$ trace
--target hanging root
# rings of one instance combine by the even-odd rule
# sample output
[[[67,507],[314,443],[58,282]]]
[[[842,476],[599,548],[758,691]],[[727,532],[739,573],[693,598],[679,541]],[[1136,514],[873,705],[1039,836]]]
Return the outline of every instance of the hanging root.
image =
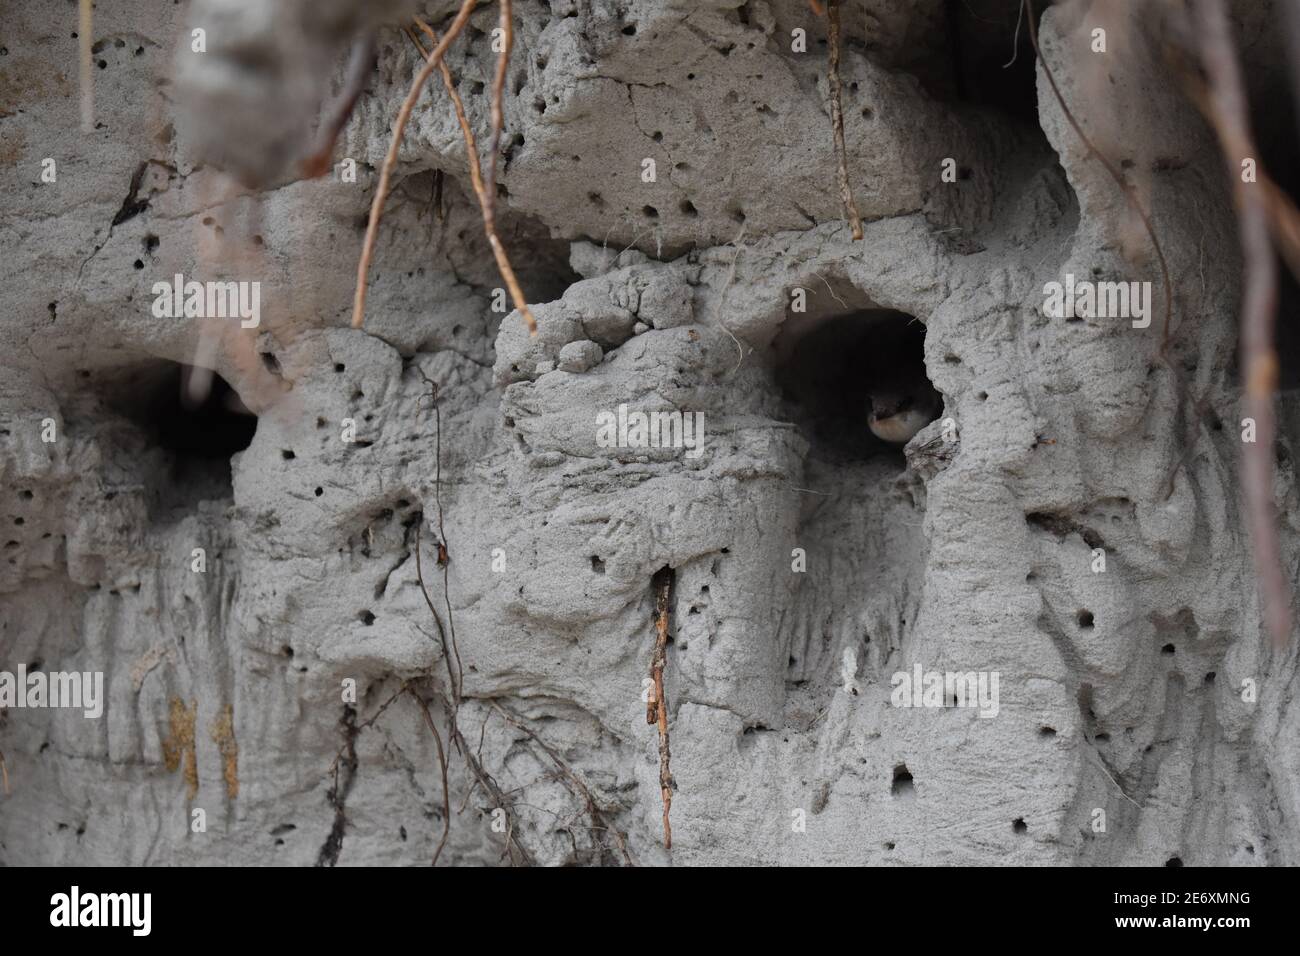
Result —
[[[427,702],[408,686],[407,691],[420,707],[426,723],[434,738],[441,775],[444,803],[444,827],[442,836],[433,856],[431,865],[435,867],[446,844],[450,832],[451,810],[448,774],[448,763],[441,736],[429,710]]]
[[[1236,203],[1244,268],[1241,325],[1241,362],[1247,413],[1256,423],[1256,442],[1244,444],[1242,466],[1244,491],[1265,623],[1276,649],[1283,649],[1289,641],[1291,618],[1287,585],[1281,566],[1273,488],[1276,425],[1274,403],[1279,365],[1274,343],[1277,296],[1277,280],[1266,191],[1242,180],[1242,160],[1259,157],[1249,126],[1249,108],[1228,18],[1221,0],[1198,0],[1194,8],[1202,61],[1208,80],[1208,102],[1223,152]]]
[[[415,78],[400,109],[394,125],[393,138],[381,169],[380,178],[372,204],[365,238],[359,262],[352,323],[352,328],[360,328],[364,321],[368,270],[377,239],[378,229],[393,170],[396,165],[401,142],[415,104],[428,78],[442,60],[447,48],[464,27],[478,0],[464,0],[446,35],[432,52]]]
[[[453,704],[451,725],[454,738],[457,725],[457,717],[463,694],[463,667],[455,635],[454,618],[449,591],[449,568],[450,560],[444,524],[444,513],[441,497],[441,421],[438,385],[417,366],[416,370],[430,388],[430,398],[435,414],[435,502],[438,528],[437,563],[443,572],[444,600],[448,626],[445,628],[429,594],[422,570],[421,527],[424,519],[417,525],[416,544],[416,561],[417,575],[423,596],[439,631]],[[451,665],[454,657],[456,668],[454,674]]]
[[[494,82],[491,112],[492,118],[492,131],[489,144],[488,168],[483,187],[484,192],[480,199],[487,236],[503,278],[507,285],[516,308],[521,312],[532,336],[537,332],[536,322],[528,306],[496,232],[495,213],[497,159],[504,122],[503,101],[508,63],[513,45],[512,0],[500,0],[499,24],[502,30],[504,43],[498,62]]]
[[[344,763],[350,778],[343,788],[348,791],[355,780],[358,764],[356,742],[362,731],[371,728],[393,703],[404,694],[411,696],[421,708],[427,725],[434,737],[444,796],[444,827],[442,836],[433,856],[431,865],[436,865],[449,836],[451,811],[449,794],[448,763],[441,736],[430,714],[427,703],[413,688],[410,680],[404,680],[396,691],[383,701],[369,718],[358,724],[351,724],[345,741],[336,754],[328,770],[335,780],[327,799],[335,807],[338,818],[335,825],[336,835],[333,841],[332,860],[327,860],[327,853],[324,847],[318,865],[328,862],[332,866],[337,860],[343,826],[339,776],[340,763]]]
[[[476,143],[450,73],[443,60],[446,49],[463,28],[478,0],[465,0],[447,32],[439,41],[434,30],[417,17],[416,22],[435,44],[417,75],[399,111],[391,144],[383,165],[369,220],[359,265],[352,323],[352,328],[360,328],[364,321],[367,278],[383,207],[405,129],[416,101],[433,70],[440,68],[466,142],[472,184],[482,212],[485,234],[504,282],[531,335],[536,335],[537,325],[497,232],[495,215],[496,163],[504,121],[503,100],[508,62],[513,43],[512,8],[510,0],[501,0],[500,22],[505,46],[499,58],[494,82],[492,105],[492,130],[487,176],[481,172]],[[423,48],[413,34],[407,33],[424,53]]]
[[[838,182],[842,203],[851,227],[852,237],[855,241],[864,239],[861,218],[852,194],[847,162],[842,105],[842,87],[839,69],[841,46],[840,34],[841,28],[839,0],[827,0],[829,62],[828,79],[830,94],[833,132],[838,168]],[[816,12],[818,4],[814,3],[813,8]]]
[[[0,781],[2,781],[4,795],[8,796],[11,793],[9,784],[9,780],[7,772],[7,767],[4,756],[3,751],[0,751]]]
[[[478,785],[482,786],[492,799],[494,808],[513,809],[513,803],[508,800],[492,776],[484,769],[480,758],[470,751],[459,731],[455,731],[454,739]],[[534,866],[535,861],[515,835],[514,820],[507,812],[506,853],[512,865]],[[486,730],[486,716],[481,730],[479,745],[481,750],[483,732]],[[466,806],[473,789],[472,785],[466,796]]]
[[[492,109],[493,134],[490,147],[489,182],[485,182],[479,157],[477,143],[449,69],[444,63],[440,63],[442,79],[451,100],[466,146],[471,183],[483,217],[485,233],[491,247],[501,275],[506,284],[516,308],[520,311],[531,334],[536,335],[537,326],[497,232],[495,217],[495,169],[503,121],[502,99],[504,95],[505,69],[513,43],[512,20],[507,1],[501,10],[504,44],[494,83]],[[414,21],[434,45],[438,43],[437,32],[417,16]],[[425,49],[412,32],[411,38],[423,54]]]
[[[667,701],[665,693],[663,672],[666,665],[666,651],[669,635],[670,598],[674,576],[672,568],[665,568],[656,574],[653,582],[656,598],[656,612],[655,616],[656,640],[651,667],[651,677],[653,684],[653,698],[647,702],[647,723],[658,725],[659,742],[660,774],[659,778],[663,808],[663,824],[665,848],[671,850],[672,840],[669,816],[675,784],[671,775]]]
[[[518,716],[507,710],[495,701],[491,701],[491,706],[507,723],[526,734],[547,756],[555,765],[566,781],[566,785],[571,784],[570,791],[584,802],[594,830],[607,832],[611,834],[618,849],[627,865],[634,865],[627,848],[625,836],[606,816],[606,811],[597,803],[588,786],[577,773]]]
[[[1268,214],[1272,234],[1279,251],[1293,276],[1300,282],[1300,212],[1290,198],[1261,168],[1258,174],[1258,185],[1266,194],[1265,208]]]

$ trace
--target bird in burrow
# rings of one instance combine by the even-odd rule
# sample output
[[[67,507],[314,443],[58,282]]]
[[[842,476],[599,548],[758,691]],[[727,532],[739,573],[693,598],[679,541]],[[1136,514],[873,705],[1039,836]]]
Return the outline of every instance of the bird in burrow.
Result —
[[[923,382],[873,386],[869,395],[868,425],[872,433],[883,441],[897,445],[904,445],[923,428],[937,417],[941,409],[939,395],[928,382]]]

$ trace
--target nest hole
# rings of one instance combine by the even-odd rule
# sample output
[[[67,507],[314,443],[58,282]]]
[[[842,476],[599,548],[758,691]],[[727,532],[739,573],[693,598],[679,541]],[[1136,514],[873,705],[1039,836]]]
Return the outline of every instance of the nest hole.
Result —
[[[164,360],[148,362],[104,376],[100,386],[106,404],[142,431],[148,446],[136,458],[145,470],[146,484],[150,491],[150,507],[192,509],[199,500],[233,499],[231,457],[250,446],[259,422],[229,383],[214,371]],[[161,469],[152,466],[151,449],[162,453],[164,465]]]
[[[927,376],[924,361],[925,325],[906,313],[882,309],[863,309],[789,327],[778,337],[776,378],[792,419],[798,423],[810,443],[809,455],[837,465],[885,457],[903,465],[902,447],[917,429],[939,417],[943,402]]]
[[[913,796],[915,790],[913,776],[905,764],[899,764],[894,767],[891,788],[891,795],[897,797]]]

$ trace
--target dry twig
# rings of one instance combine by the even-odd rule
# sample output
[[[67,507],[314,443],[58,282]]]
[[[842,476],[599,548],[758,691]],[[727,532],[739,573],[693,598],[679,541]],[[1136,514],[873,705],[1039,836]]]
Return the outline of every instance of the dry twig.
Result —
[[[512,20],[508,3],[504,2],[501,11],[504,47],[499,60],[493,88],[492,114],[493,130],[490,144],[488,181],[484,180],[476,140],[449,69],[444,63],[440,65],[443,82],[451,100],[466,145],[468,166],[472,186],[483,217],[485,234],[491,247],[500,273],[531,334],[536,334],[537,325],[497,232],[495,216],[495,170],[503,122],[503,104],[506,68],[513,43]],[[415,22],[434,44],[438,43],[437,33],[422,18],[416,17]],[[424,48],[414,34],[409,35],[423,54]]]
[[[441,499],[441,422],[438,384],[433,381],[417,366],[416,371],[431,389],[430,397],[435,413],[435,501],[439,534],[437,564],[443,569],[444,599],[447,616],[447,629],[450,633],[450,651],[448,647],[447,635],[434,608],[423,577],[420,553],[420,533],[418,527],[416,544],[417,572],[422,592],[433,616],[441,637],[448,670],[448,679],[457,713],[463,696],[463,665],[460,657],[455,633],[454,620],[449,591],[449,553],[444,524],[444,512]],[[451,661],[454,655],[456,670],[454,677],[451,671]]]
[[[508,800],[494,779],[482,766],[481,757],[473,755],[462,738],[458,742],[458,746],[478,784],[482,786],[494,802],[494,807],[504,810],[508,807],[513,808],[515,804]],[[515,853],[518,853],[520,863],[525,866],[533,866],[536,862],[520,842],[514,832],[514,821],[507,815],[509,824],[506,834],[506,851],[512,865],[516,865]],[[456,731],[455,736],[460,737],[460,732]]]
[[[1300,282],[1300,211],[1290,197],[1260,168],[1258,172],[1258,185],[1266,195],[1264,204],[1274,241],[1293,276]]]
[[[1248,417],[1255,419],[1255,442],[1244,444],[1242,467],[1245,498],[1266,627],[1276,648],[1282,649],[1289,640],[1291,617],[1288,590],[1281,566],[1273,483],[1276,426],[1274,396],[1277,387],[1279,364],[1274,345],[1274,329],[1277,300],[1277,275],[1270,239],[1266,192],[1242,181],[1242,160],[1258,156],[1249,125],[1249,108],[1228,18],[1221,0],[1198,0],[1195,9],[1202,60],[1208,79],[1208,103],[1212,110],[1237,208],[1244,269],[1241,314],[1241,361]]]
[[[448,774],[448,763],[441,736],[431,715],[427,703],[412,689],[406,688],[419,705],[427,725],[434,737],[436,745],[444,798],[444,828],[442,836],[433,856],[431,865],[435,866],[446,843],[450,832],[451,807]]]
[[[458,712],[461,698],[460,686],[452,669],[452,651],[448,642],[446,630],[429,593],[422,571],[420,524],[417,524],[415,553],[416,559],[417,576],[421,591],[436,625],[443,651],[443,658],[446,668],[453,701],[453,715],[451,721],[451,729],[453,736],[457,735],[455,715]],[[421,515],[421,525],[424,520]]]
[[[1265,194],[1263,208],[1268,218],[1270,230],[1279,252],[1294,276],[1300,281],[1300,211],[1287,193],[1280,187],[1263,166],[1260,157],[1255,156],[1257,186]],[[1233,135],[1223,128],[1223,119],[1211,97],[1207,86],[1185,60],[1183,49],[1171,50],[1171,66],[1177,71],[1185,94],[1221,139]],[[1233,174],[1234,180],[1240,172],[1240,167]]]
[[[516,715],[507,710],[495,701],[490,701],[492,708],[508,723],[524,733],[539,746],[561,772],[577,789],[583,800],[593,824],[592,830],[603,830],[611,834],[626,863],[630,866],[634,864],[627,849],[625,837],[605,816],[606,811],[597,803],[588,786],[564,760]]]
[[[443,39],[434,49],[415,78],[400,109],[394,125],[393,138],[381,169],[380,178],[372,204],[368,225],[359,264],[352,322],[352,328],[360,328],[364,320],[368,270],[377,239],[378,229],[393,170],[396,165],[401,142],[415,104],[427,80],[442,59],[448,46],[462,30],[478,0],[463,0],[461,7]]]

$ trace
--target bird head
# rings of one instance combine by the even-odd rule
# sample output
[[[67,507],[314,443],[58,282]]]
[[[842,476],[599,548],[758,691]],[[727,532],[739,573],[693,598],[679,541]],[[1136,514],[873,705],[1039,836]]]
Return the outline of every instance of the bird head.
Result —
[[[905,444],[934,418],[935,406],[929,395],[919,399],[912,391],[896,391],[876,390],[871,393],[868,425],[874,435],[884,441],[899,445]]]
[[[871,421],[879,421],[889,419],[914,407],[915,401],[911,395],[883,391],[874,393],[869,396],[869,417]]]

